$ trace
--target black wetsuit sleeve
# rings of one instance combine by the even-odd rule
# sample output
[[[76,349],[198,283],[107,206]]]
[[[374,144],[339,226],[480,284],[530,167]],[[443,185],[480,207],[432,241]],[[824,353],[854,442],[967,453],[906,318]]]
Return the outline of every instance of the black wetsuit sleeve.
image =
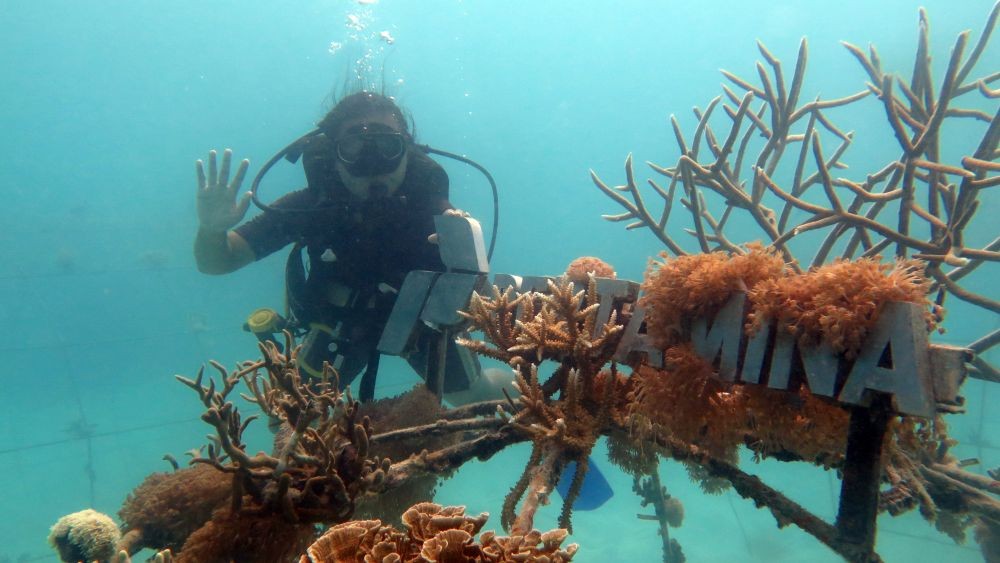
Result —
[[[271,212],[264,212],[234,229],[248,244],[254,253],[255,259],[259,260],[279,250],[289,244],[300,239],[303,235],[304,223],[301,216],[305,214],[281,210],[310,208],[315,205],[313,194],[306,189],[287,194],[270,205],[277,211]]]

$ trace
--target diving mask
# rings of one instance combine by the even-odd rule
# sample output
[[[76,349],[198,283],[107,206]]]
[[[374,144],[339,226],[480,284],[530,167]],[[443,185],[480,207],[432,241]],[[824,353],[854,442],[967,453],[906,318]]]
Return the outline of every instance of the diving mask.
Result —
[[[358,177],[375,176],[390,173],[396,169],[405,154],[406,142],[403,134],[383,124],[377,123],[357,125],[351,128],[337,139],[336,144],[337,157],[351,175]]]

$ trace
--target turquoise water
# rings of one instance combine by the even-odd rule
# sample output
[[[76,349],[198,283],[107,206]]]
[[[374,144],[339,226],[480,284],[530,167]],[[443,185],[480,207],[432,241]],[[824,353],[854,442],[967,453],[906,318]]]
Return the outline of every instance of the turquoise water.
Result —
[[[502,213],[493,271],[553,275],[579,255],[599,255],[614,264],[620,277],[640,280],[648,258],[662,250],[654,236],[600,220],[600,214],[620,211],[589,182],[591,168],[609,183],[622,183],[624,156],[670,165],[678,154],[667,118],[675,113],[686,132],[694,129],[693,106],[703,107],[720,92],[720,67],[753,79],[759,39],[791,69],[801,36],[810,40],[810,70],[802,97],[838,97],[864,89],[865,74],[838,41],[878,46],[884,68],[910,74],[919,4],[929,8],[935,67],[940,74],[957,32],[971,28],[976,39],[992,3],[988,0],[879,1],[661,2],[402,1],[201,2],[106,1],[92,2],[5,2],[0,11],[0,143],[4,230],[0,234],[0,320],[6,328],[2,349],[3,412],[0,416],[0,514],[0,561],[57,561],[44,539],[58,516],[89,507],[111,514],[147,473],[167,469],[163,453],[178,455],[202,442],[207,430],[192,392],[173,381],[173,374],[192,375],[210,358],[229,365],[257,354],[253,340],[239,328],[249,310],[281,304],[283,258],[277,255],[226,277],[207,277],[196,272],[190,250],[196,225],[193,162],[213,148],[229,147],[252,162],[251,174],[275,151],[308,129],[328,110],[357,66],[368,68],[414,117],[419,141],[472,157],[490,169],[500,186]],[[734,493],[704,496],[676,463],[661,464],[664,485],[685,504],[686,522],[672,532],[691,561],[837,561],[837,555],[794,527],[778,531],[771,516]],[[600,510],[575,514],[577,561],[659,561],[661,548],[654,524],[634,518],[641,510],[629,478],[603,463],[617,495]],[[499,529],[499,506],[527,458],[527,448],[511,448],[486,463],[471,463],[442,486],[437,501],[492,513],[487,529]],[[880,521],[878,550],[887,561],[981,561],[976,545],[958,546],[912,513]],[[950,420],[958,456],[980,458],[977,472],[999,465],[997,386],[970,380],[964,387],[970,411]],[[828,520],[834,517],[839,484],[835,475],[810,465],[748,462],[745,467]],[[847,160],[857,174],[899,153],[871,99],[864,108],[838,116],[865,141]],[[454,203],[491,225],[489,188],[476,171],[447,161]],[[1000,325],[1000,319],[956,305],[938,341],[963,345]],[[389,396],[412,386],[416,377],[400,362],[385,362],[378,393]],[[266,199],[299,186],[302,174],[289,165],[268,177]],[[1000,42],[995,36],[979,64],[977,76],[1000,70]],[[995,223],[981,219],[972,235],[981,240],[997,236]],[[557,504],[540,512],[536,527],[555,527]],[[997,298],[984,277],[969,286]],[[995,196],[979,213],[1000,212]]]

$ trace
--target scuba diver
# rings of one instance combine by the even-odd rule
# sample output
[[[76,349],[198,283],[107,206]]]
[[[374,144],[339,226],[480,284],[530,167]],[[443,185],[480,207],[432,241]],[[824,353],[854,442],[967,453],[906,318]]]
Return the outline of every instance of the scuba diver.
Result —
[[[365,91],[345,96],[318,124],[318,129],[297,140],[262,169],[250,191],[237,198],[250,161],[244,159],[229,182],[232,153],[227,148],[218,167],[215,150],[209,153],[207,176],[203,161],[196,161],[199,228],[193,249],[199,271],[209,274],[227,274],[293,244],[286,268],[287,322],[271,310],[258,310],[248,321],[248,328],[259,336],[286,328],[305,334],[298,358],[304,376],[320,377],[325,360],[338,371],[341,387],[346,387],[365,369],[361,385],[361,400],[372,400],[379,358],[378,341],[406,274],[412,270],[445,271],[434,236],[434,215],[464,214],[449,203],[449,179],[444,169],[425,152],[442,152],[415,144],[408,122],[400,108],[387,96]],[[281,155],[293,161],[301,155],[308,186],[283,196],[269,205],[258,204],[265,212],[240,225],[263,174]],[[446,347],[444,393],[462,392],[496,379],[496,373],[480,379],[481,369],[476,356],[451,340]],[[422,326],[405,359],[426,382],[434,333]],[[510,383],[508,375],[495,383]]]
[[[261,338],[286,327],[305,334],[298,364],[304,374],[319,378],[326,360],[338,371],[342,388],[347,386],[364,370],[360,387],[360,400],[372,400],[379,359],[378,342],[405,276],[412,270],[446,271],[434,239],[434,215],[463,213],[449,203],[449,179],[444,169],[425,154],[432,153],[460,160],[484,172],[494,191],[494,228],[489,247],[490,257],[496,240],[497,189],[488,171],[469,159],[415,143],[406,118],[394,101],[382,95],[363,91],[344,97],[318,124],[318,129],[301,137],[272,158],[258,174],[250,191],[237,198],[250,162],[243,159],[230,183],[231,151],[225,150],[218,168],[214,150],[209,155],[207,176],[203,161],[197,161],[199,226],[194,249],[198,270],[208,274],[226,274],[293,244],[286,268],[287,321],[270,310],[257,310],[246,325]],[[503,397],[502,387],[512,385],[511,369],[482,369],[476,356],[450,339],[446,345],[444,396],[453,405]],[[281,157],[294,161],[301,156],[308,187],[287,194],[268,206],[259,202],[255,192],[262,176]],[[614,495],[593,459],[574,507],[592,511]],[[404,358],[426,382],[436,332],[423,326]],[[575,471],[568,465],[556,489],[565,497]],[[265,212],[240,225],[252,200]]]

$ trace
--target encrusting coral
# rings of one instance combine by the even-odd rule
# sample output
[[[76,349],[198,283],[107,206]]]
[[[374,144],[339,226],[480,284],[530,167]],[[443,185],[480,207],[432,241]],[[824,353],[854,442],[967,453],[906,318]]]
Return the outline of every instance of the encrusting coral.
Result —
[[[497,536],[492,532],[483,532],[477,542],[475,537],[487,521],[488,515],[484,513],[476,517],[465,516],[464,507],[445,507],[427,502],[412,506],[401,516],[406,531],[400,531],[377,520],[352,521],[333,526],[309,548],[299,563],[341,563],[396,562],[487,563],[561,563],[570,561],[578,549],[575,544],[560,547],[567,536],[566,530],[555,530],[543,533],[533,530],[525,534],[508,537]]]

